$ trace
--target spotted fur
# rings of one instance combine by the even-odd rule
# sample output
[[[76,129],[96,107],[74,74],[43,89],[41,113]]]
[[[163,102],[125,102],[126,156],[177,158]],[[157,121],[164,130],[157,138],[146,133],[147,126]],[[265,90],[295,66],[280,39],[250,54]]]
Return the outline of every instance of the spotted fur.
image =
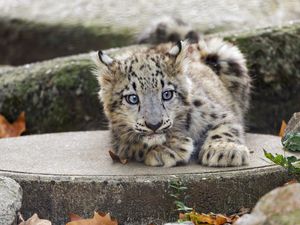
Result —
[[[101,87],[99,94],[103,104],[105,113],[109,120],[112,139],[112,146],[116,154],[123,159],[133,159],[151,166],[173,166],[187,163],[196,154],[200,163],[209,166],[241,166],[249,163],[249,152],[245,144],[243,117],[249,104],[250,80],[247,71],[245,59],[237,47],[218,38],[208,40],[202,40],[194,44],[180,42],[172,48],[172,44],[163,44],[143,50],[130,53],[124,56],[112,58],[102,52],[93,56],[97,66],[95,71]]]

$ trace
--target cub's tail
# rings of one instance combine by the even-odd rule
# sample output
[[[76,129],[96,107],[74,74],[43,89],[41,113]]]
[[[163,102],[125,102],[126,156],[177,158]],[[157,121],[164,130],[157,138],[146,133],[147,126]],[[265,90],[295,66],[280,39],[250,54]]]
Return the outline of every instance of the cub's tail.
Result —
[[[244,56],[237,46],[234,45],[219,38],[213,38],[205,40],[200,40],[198,44],[200,50],[201,56],[201,60],[214,71],[224,84],[226,88],[230,91],[233,97],[238,104],[240,108],[244,112],[246,111],[249,105],[249,99],[251,88],[251,78],[248,73],[246,62],[246,60]]]

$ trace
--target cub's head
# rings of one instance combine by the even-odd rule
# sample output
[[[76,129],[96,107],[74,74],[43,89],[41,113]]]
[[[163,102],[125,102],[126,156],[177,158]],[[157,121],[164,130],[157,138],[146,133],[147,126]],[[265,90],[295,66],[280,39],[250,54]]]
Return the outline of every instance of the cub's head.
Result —
[[[186,111],[187,106],[189,103],[189,81],[185,72],[186,59],[185,54],[185,48],[182,42],[178,42],[176,46],[173,47],[167,52],[162,53],[154,50],[134,53],[122,58],[112,58],[101,51],[93,57],[97,67],[96,73],[101,89],[99,94],[104,106],[104,110],[110,122],[112,129],[119,133],[120,136],[124,135],[133,139],[138,138],[142,139],[148,145],[162,144],[166,139],[166,134],[171,131],[173,127],[180,123],[180,119]]]

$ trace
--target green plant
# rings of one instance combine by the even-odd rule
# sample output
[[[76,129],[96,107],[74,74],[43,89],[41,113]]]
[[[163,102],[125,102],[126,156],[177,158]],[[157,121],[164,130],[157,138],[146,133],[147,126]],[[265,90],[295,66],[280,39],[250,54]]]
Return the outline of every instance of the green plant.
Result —
[[[176,210],[182,212],[189,212],[193,210],[193,209],[187,206],[186,206],[184,202],[187,196],[186,195],[186,191],[187,189],[180,180],[172,180],[169,186],[171,190],[171,192],[170,197],[171,195],[174,199],[174,203],[176,207]]]
[[[282,143],[285,149],[292,151],[300,151],[300,132],[291,132],[293,133],[289,133],[282,138]]]
[[[295,132],[297,133],[289,133],[282,138],[282,144],[284,148],[284,154],[277,154],[277,152],[274,156],[273,154],[268,152],[264,149],[264,154],[266,158],[267,158],[276,164],[281,166],[288,170],[289,173],[296,174],[300,174],[300,158],[298,158],[294,156],[290,156],[286,157],[285,152],[285,150],[296,151],[300,151],[300,132]]]
[[[272,153],[268,153],[265,149],[264,151],[264,154],[266,158],[267,158],[276,164],[281,166],[288,170],[289,173],[300,174],[300,159],[294,156],[290,156],[286,157],[285,155],[277,154],[277,152],[274,156]]]

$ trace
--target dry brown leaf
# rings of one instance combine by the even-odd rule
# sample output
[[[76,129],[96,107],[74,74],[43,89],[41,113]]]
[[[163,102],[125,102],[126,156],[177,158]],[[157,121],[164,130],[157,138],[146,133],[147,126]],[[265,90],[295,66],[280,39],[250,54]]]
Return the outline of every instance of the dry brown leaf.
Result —
[[[22,219],[21,220],[24,220],[20,223],[18,224],[20,225],[49,225],[53,224],[48,220],[42,219],[39,218],[37,214],[35,214],[27,220],[25,222],[24,219],[21,217],[23,216],[18,216]]]
[[[194,212],[189,212],[191,213],[186,213],[185,215],[185,219],[187,219],[191,221],[195,224],[198,225],[204,223],[211,224],[209,225],[214,225],[216,220],[215,219],[215,215],[214,218],[210,215],[202,213],[201,214]]]
[[[128,163],[128,160],[126,159],[122,159],[113,152],[114,151],[109,150],[109,153],[111,157],[114,162],[118,162],[124,164]]]
[[[283,119],[282,121],[280,130],[279,135],[281,138],[284,136],[285,130],[287,125],[285,121]]]
[[[202,215],[198,215],[200,216],[198,217],[200,221],[206,223],[214,225],[215,223],[215,218],[211,218],[213,217],[210,215],[204,214],[200,214]]]
[[[97,223],[97,221],[93,218],[91,219],[85,219],[74,221],[69,222],[65,225],[102,225],[101,223]]]
[[[103,225],[118,225],[118,223],[116,219],[111,218],[110,213],[104,214],[106,213],[98,212],[96,213],[100,216],[97,216],[97,219],[103,223]]]
[[[294,179],[291,180],[285,183],[284,186],[292,184],[298,183],[298,180],[294,178]]]
[[[0,138],[11,137],[15,137],[19,136],[26,130],[25,119],[25,112],[22,112],[19,116],[15,122],[11,123],[8,122],[4,116],[0,114]]]
[[[96,212],[94,212],[94,217],[89,219],[82,219],[69,222],[65,225],[118,225],[118,224],[117,220],[111,218],[110,214],[109,213],[105,214]],[[77,219],[79,216],[75,214],[72,215],[75,215]]]
[[[84,219],[83,218],[76,214],[70,213],[69,212],[69,216],[68,214],[70,221],[76,221]]]
[[[180,213],[179,216],[179,220],[184,221],[191,221],[196,225],[208,224],[212,225],[216,225],[233,224],[239,217],[239,216],[235,214],[230,216],[227,216],[222,214],[218,214],[208,213],[210,214],[198,213],[193,211],[193,212],[182,214],[184,213]]]
[[[221,214],[217,214],[216,217],[215,224],[213,225],[222,225],[226,223],[231,222],[231,219],[230,218],[226,216]]]

